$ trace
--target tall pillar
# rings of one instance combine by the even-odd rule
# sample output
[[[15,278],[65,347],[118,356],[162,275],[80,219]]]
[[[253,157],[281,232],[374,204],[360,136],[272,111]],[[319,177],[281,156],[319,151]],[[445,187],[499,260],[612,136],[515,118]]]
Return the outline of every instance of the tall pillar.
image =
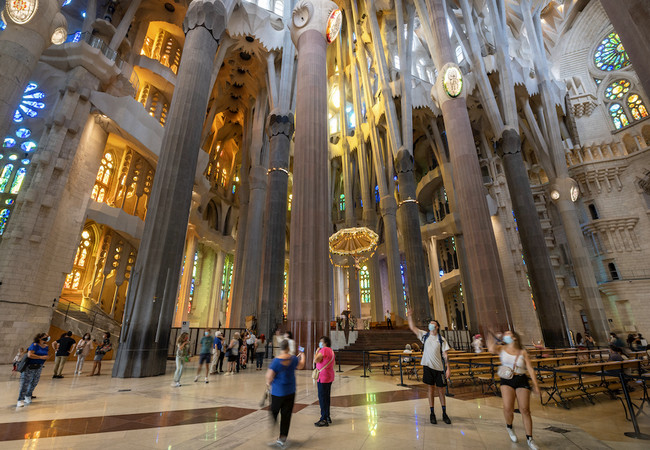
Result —
[[[427,247],[430,273],[433,290],[433,317],[438,320],[442,328],[448,327],[449,323],[442,289],[440,281],[439,269],[438,250],[437,241],[433,236],[428,243]]]
[[[109,47],[110,48],[117,51],[119,48],[123,40],[128,32],[134,17],[139,7],[142,0],[131,0],[128,7],[126,11],[122,17],[118,26],[110,42]]]
[[[511,328],[512,324],[506,297],[503,275],[486,199],[465,98],[465,89],[453,93],[456,97],[447,93],[443,86],[443,81],[449,71],[460,71],[455,64],[447,27],[443,0],[430,0],[430,12],[433,31],[434,48],[431,53],[437,53],[440,64],[439,76],[435,86],[438,101],[442,111],[447,135],[450,157],[454,170],[454,184],[457,202],[456,204],[461,221],[468,255],[467,264],[473,289],[475,307],[480,318],[479,328],[486,330],[491,328],[502,330]]]
[[[165,129],[144,231],[126,305],[121,340],[113,370],[113,376],[123,378],[153,376],[164,374],[167,360],[168,344],[174,309],[197,162],[203,121],[205,117],[210,88],[212,66],[204,62],[214,60],[220,39],[227,21],[227,12],[221,0],[194,0],[189,6],[183,25],[186,36],[183,57],[180,64],[176,85]]]
[[[400,226],[404,241],[406,264],[406,275],[408,280],[409,298],[409,307],[413,310],[415,317],[423,319],[431,317],[431,311],[429,302],[426,275],[426,264],[420,226],[419,207],[416,198],[416,186],[413,168],[413,156],[403,147],[398,153],[395,159],[395,168],[397,173],[399,185],[398,189],[400,201],[398,207]]]
[[[568,326],[561,307],[561,300],[545,239],[530,186],[530,182],[521,153],[521,140],[516,130],[506,129],[502,134],[502,141],[499,147],[499,155],[502,161],[510,195],[517,222],[517,227],[520,238],[527,271],[545,344],[554,347],[565,347],[568,343]]]
[[[223,280],[223,274],[225,259],[225,253],[219,249],[216,253],[216,261],[214,271],[212,277],[212,281],[208,319],[208,324],[207,326],[214,329],[219,327],[221,306],[221,297],[220,293]]]
[[[247,227],[244,249],[245,260],[243,262],[243,281],[240,313],[239,318],[231,316],[231,326],[245,326],[247,316],[258,316],[257,308],[258,304],[262,266],[264,225],[264,209],[267,192],[267,169],[261,165],[256,165],[251,168],[249,176],[249,201]],[[286,216],[286,207],[284,211]]]
[[[380,203],[380,211],[384,227],[385,239],[385,249],[388,271],[388,277],[391,305],[391,313],[395,314],[398,324],[406,318],[405,304],[401,278],[400,263],[399,243],[397,235],[397,223],[396,219],[397,209],[397,202],[392,195],[381,198]]]
[[[298,125],[295,132],[294,165],[289,277],[289,325],[299,344],[304,347],[309,363],[320,336],[329,334],[329,316],[331,296],[330,270],[328,239],[331,228],[330,205],[328,191],[328,158],[327,101],[326,30],[328,18],[331,12],[337,9],[336,4],[328,0],[316,0],[309,2],[301,2],[293,9],[291,30],[292,39],[298,50],[296,114]]]
[[[182,273],[178,293],[177,306],[174,317],[173,327],[181,327],[183,321],[188,321],[188,303],[192,279],[192,275],[194,263],[194,258],[197,248],[197,240],[196,229],[194,225],[188,223],[185,249],[184,262],[182,268]]]
[[[259,315],[259,330],[269,336],[282,321],[283,315],[284,275],[286,248],[287,206],[290,153],[290,146],[294,131],[294,123],[293,114],[275,109],[267,118],[266,132],[270,141],[270,167],[268,173],[268,184],[265,217],[266,230],[262,278],[262,289],[260,294]]]
[[[67,33],[67,23],[60,11],[61,2],[56,0],[26,0],[22,2],[15,2],[7,1],[3,13],[3,18],[6,22],[6,29],[0,33],[0,136],[4,139],[11,124],[11,118],[18,104],[31,75],[35,68],[44,50],[52,44],[55,38],[53,34],[57,28],[61,28],[64,37]],[[24,17],[22,13],[34,6],[34,11],[30,17]]]

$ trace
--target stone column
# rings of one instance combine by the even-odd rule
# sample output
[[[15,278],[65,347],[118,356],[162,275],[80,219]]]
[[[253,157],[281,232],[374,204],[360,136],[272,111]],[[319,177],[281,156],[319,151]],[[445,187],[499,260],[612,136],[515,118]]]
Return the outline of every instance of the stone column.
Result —
[[[174,327],[181,327],[183,321],[188,321],[188,303],[192,279],[192,274],[194,262],[194,258],[197,248],[197,240],[196,229],[194,225],[188,223],[186,239],[184,262],[182,266],[182,273],[178,293],[177,304],[177,308],[175,312],[173,324]]]
[[[551,197],[558,209],[564,228],[570,250],[570,254],[574,272],[577,280],[582,299],[586,306],[586,311],[593,336],[599,345],[606,345],[608,340],[609,326],[603,305],[586,244],[579,221],[575,204],[571,199],[571,187],[578,188],[577,184],[572,178],[557,178],[551,182]]]
[[[244,283],[242,288],[241,307],[239,318],[231,316],[231,326],[245,326],[247,316],[253,315],[257,317],[257,309],[259,296],[261,272],[262,268],[264,217],[264,208],[267,191],[267,168],[257,165],[251,168],[249,176],[249,187],[250,191],[246,237],[244,249],[245,260],[242,274]],[[286,206],[284,213],[286,217]]]
[[[4,139],[11,124],[11,118],[20,101],[22,95],[31,75],[35,68],[44,50],[52,44],[52,36],[56,28],[62,27],[67,34],[67,22],[60,12],[61,2],[56,0],[39,0],[32,17],[25,23],[19,24],[14,21],[6,5],[3,14],[3,18],[6,23],[6,29],[0,33],[0,136]],[[30,0],[26,3],[30,4],[37,0]]]
[[[189,6],[183,25],[186,36],[184,51],[166,126],[143,235],[127,301],[121,339],[112,375],[123,378],[153,376],[165,374],[170,330],[173,316],[186,230],[188,220],[201,136],[201,129],[205,116],[210,89],[211,65],[204,62],[214,60],[220,38],[227,22],[227,12],[221,0],[194,0]]]
[[[221,307],[221,296],[220,296],[223,279],[223,274],[225,259],[225,253],[219,249],[216,253],[216,261],[212,278],[212,284],[211,289],[208,322],[207,326],[214,329],[218,328],[219,324]]]
[[[497,330],[510,329],[512,325],[504,284],[503,275],[486,199],[465,98],[462,90],[456,98],[449,96],[441,84],[447,70],[454,65],[455,60],[447,31],[447,21],[442,0],[430,0],[430,12],[434,30],[433,37],[435,48],[431,50],[437,54],[442,64],[436,85],[437,97],[442,111],[448,140],[450,160],[454,168],[454,184],[457,202],[456,204],[461,221],[468,255],[467,264],[472,285],[477,316],[480,318],[479,329],[485,330],[492,328]]]
[[[506,129],[503,133],[498,153],[502,160],[509,191],[517,222],[517,227],[520,238],[527,271],[545,344],[554,347],[563,347],[568,345],[568,325],[562,312],[560,295],[545,239],[530,186],[530,181],[521,154],[521,140],[516,130]]]
[[[285,111],[273,110],[267,119],[266,132],[270,141],[270,167],[268,173],[268,185],[266,201],[265,221],[266,229],[262,282],[262,289],[260,294],[259,315],[259,330],[269,336],[282,321],[283,314],[284,274],[286,250],[286,236],[288,189],[290,153],[290,146],[294,131],[294,121],[293,114]]]
[[[438,246],[437,241],[433,236],[427,245],[430,274],[431,278],[431,284],[433,288],[433,317],[438,320],[442,328],[448,327],[449,323],[443,294],[440,281],[438,253]]]
[[[293,196],[291,230],[289,278],[289,325],[299,345],[304,346],[309,365],[319,336],[329,334],[331,290],[328,239],[331,228],[331,215],[328,191],[327,77],[325,32],[329,15],[336,8],[336,4],[327,0],[301,1],[292,12],[292,39],[298,50],[296,116],[299,120],[295,135]]]
[[[121,19],[119,24],[109,44],[109,48],[113,49],[117,51],[119,48],[123,40],[128,32],[134,17],[139,7],[142,0],[131,0],[131,1],[125,13]]]
[[[388,276],[391,306],[391,312],[395,314],[397,324],[406,319],[405,307],[400,268],[400,262],[399,243],[397,235],[397,223],[396,219],[397,205],[395,198],[392,196],[387,196],[380,199],[380,212],[384,226],[385,244],[385,249],[388,271]]]
[[[409,298],[409,307],[413,310],[415,317],[425,319],[431,317],[431,312],[428,295],[426,275],[426,263],[420,227],[419,209],[416,197],[416,185],[413,170],[413,156],[403,147],[398,153],[395,159],[395,168],[397,173],[399,185],[398,189],[400,201],[398,207],[400,226],[404,242],[406,261],[406,275],[408,280]]]

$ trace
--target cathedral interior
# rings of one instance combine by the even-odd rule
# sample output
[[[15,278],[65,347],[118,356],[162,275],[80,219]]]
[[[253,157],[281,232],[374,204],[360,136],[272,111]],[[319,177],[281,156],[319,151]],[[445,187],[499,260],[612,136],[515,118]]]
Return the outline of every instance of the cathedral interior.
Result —
[[[148,383],[167,373],[177,334],[186,330],[199,339],[204,330],[253,330],[270,338],[278,330],[291,331],[310,361],[321,335],[329,335],[338,349],[350,344],[350,338],[386,328],[388,318],[397,330],[406,330],[409,315],[422,326],[435,317],[448,340],[469,345],[473,335],[516,329],[525,345],[540,344],[550,348],[578,347],[581,335],[590,334],[598,346],[607,346],[611,335],[650,333],[650,310],[646,310],[650,288],[650,83],[649,4],[637,0],[0,0],[0,324],[4,365],[40,331],[56,337],[70,329],[75,337],[110,332],[114,349],[105,357],[114,382]]]

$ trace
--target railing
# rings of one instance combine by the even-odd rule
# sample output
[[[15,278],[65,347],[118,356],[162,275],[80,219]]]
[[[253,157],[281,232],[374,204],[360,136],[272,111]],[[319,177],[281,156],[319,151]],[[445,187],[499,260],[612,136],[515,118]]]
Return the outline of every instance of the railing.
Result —
[[[84,42],[91,46],[91,47],[96,48],[106,57],[110,60],[115,62],[116,66],[121,69],[124,63],[124,62],[116,51],[108,47],[108,46],[104,41],[97,37],[93,36],[91,32],[83,32],[78,42]]]
[[[85,312],[92,314],[91,327],[89,331],[91,334],[95,328],[96,319],[99,314],[103,314],[103,312],[86,308],[72,301],[62,297],[60,297],[57,303],[56,308],[57,311],[64,315],[64,322],[68,322],[67,321],[70,315],[71,305],[72,307],[72,311],[76,311]],[[103,329],[100,331],[109,331]]]
[[[213,339],[216,332],[219,331],[223,332],[224,343],[229,343],[235,332],[239,332],[241,335],[247,328],[210,328],[205,327],[201,328],[189,328],[189,336],[191,345],[190,352],[191,355],[198,355],[200,352],[200,342],[203,332],[208,329],[212,331],[211,336]],[[170,335],[168,349],[168,357],[175,357],[175,344],[178,337],[182,332],[182,328],[172,327]]]

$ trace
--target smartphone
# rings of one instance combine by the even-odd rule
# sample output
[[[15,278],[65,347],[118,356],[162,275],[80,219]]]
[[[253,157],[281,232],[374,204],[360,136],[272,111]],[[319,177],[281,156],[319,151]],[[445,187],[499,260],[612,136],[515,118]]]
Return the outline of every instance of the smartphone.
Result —
[[[299,346],[298,348],[299,352],[303,353],[305,349],[304,348],[304,347]]]

